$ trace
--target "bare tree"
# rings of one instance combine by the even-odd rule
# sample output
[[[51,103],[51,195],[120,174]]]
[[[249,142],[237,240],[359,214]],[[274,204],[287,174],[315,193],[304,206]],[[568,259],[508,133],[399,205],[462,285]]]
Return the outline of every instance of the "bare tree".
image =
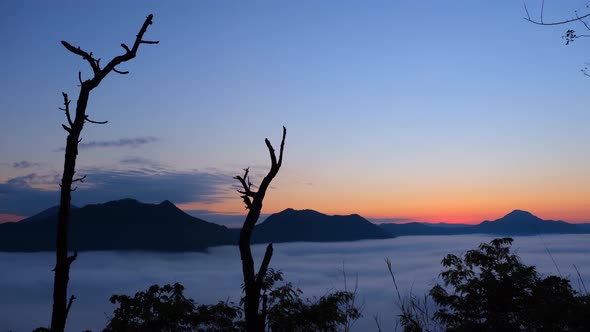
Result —
[[[243,190],[238,190],[242,197],[248,211],[246,218],[240,233],[239,246],[242,263],[245,296],[244,301],[244,308],[246,324],[246,330],[249,332],[263,332],[265,328],[267,309],[266,296],[261,294],[264,278],[267,273],[268,268],[273,252],[272,243],[268,244],[261,264],[257,274],[255,273],[254,262],[250,246],[251,239],[254,228],[261,214],[263,200],[270,183],[277,174],[282,164],[283,155],[286,132],[286,128],[284,126],[278,161],[274,149],[269,140],[265,138],[265,142],[270,154],[271,162],[271,168],[260,184],[257,191],[252,191],[252,184],[248,176],[249,172],[248,167],[244,171],[244,175],[234,177],[242,184]]]
[[[573,17],[562,19],[549,21],[545,21],[544,16],[544,11],[545,1],[541,1],[541,5],[539,13],[538,18],[532,18],[525,1],[524,6],[526,15],[525,20],[534,24],[545,26],[551,26],[566,25],[572,23],[580,23],[586,30],[590,31],[590,12],[588,12],[581,14],[576,10],[574,13]],[[576,39],[581,38],[585,38],[590,37],[590,34],[579,34],[573,29],[568,29],[563,37],[566,41],[566,45],[568,45]],[[585,8],[587,12],[589,10],[590,6],[586,5]]]
[[[87,104],[91,91],[98,86],[109,73],[128,74],[128,71],[117,70],[117,66],[135,57],[140,44],[155,44],[159,42],[142,40],[148,26],[152,24],[153,15],[149,14],[145,20],[131,48],[124,44],[120,44],[126,53],[115,57],[101,69],[100,58],[95,58],[92,52],[86,52],[79,47],[75,47],[65,41],[60,42],[67,50],[83,58],[90,66],[93,72],[93,77],[83,82],[81,72],[77,73],[80,84],[80,91],[76,106],[74,119],[71,115],[70,108],[71,101],[66,93],[63,93],[64,107],[60,108],[65,112],[67,123],[61,126],[68,134],[66,143],[64,169],[61,184],[60,204],[57,223],[56,261],[54,282],[53,303],[51,326],[51,332],[64,331],[68,313],[75,298],[73,295],[67,300],[67,288],[69,280],[70,266],[77,256],[77,251],[72,255],[68,257],[68,232],[70,217],[71,192],[77,190],[71,186],[76,182],[83,182],[86,176],[75,178],[75,169],[81,132],[85,123],[106,124],[108,121],[92,121],[86,113]]]

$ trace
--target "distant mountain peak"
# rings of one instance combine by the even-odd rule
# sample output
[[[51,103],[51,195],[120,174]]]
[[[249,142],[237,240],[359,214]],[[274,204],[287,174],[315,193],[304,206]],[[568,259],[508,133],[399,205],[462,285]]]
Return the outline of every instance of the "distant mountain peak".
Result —
[[[129,198],[124,198],[122,199],[109,201],[101,204],[92,204],[95,205],[129,205],[144,204],[135,199]]]
[[[136,199],[126,198],[98,204],[90,204],[72,211],[70,229],[71,236],[69,240],[71,246],[80,250],[140,250],[173,251],[202,251],[211,246],[232,244],[236,242],[235,234],[223,226],[210,223],[186,214],[169,201],[164,201],[158,204],[140,202]],[[32,251],[55,250],[55,223],[57,212],[57,206],[28,219],[39,219],[35,222],[24,222],[9,226],[0,225],[0,251]]]
[[[516,209],[514,210],[505,216],[505,217],[512,216],[517,216],[519,217],[524,216],[531,217],[529,216],[534,216],[533,214],[527,211],[518,209]]]
[[[176,209],[176,205],[170,201],[169,200],[165,200],[163,201],[158,205],[162,206],[175,207]]]
[[[309,209],[297,210],[290,208],[271,215],[263,222],[257,226],[253,236],[254,243],[269,242],[282,242],[303,241],[316,242],[349,241],[365,239],[383,239],[393,237],[390,234],[358,215],[350,215],[346,216],[338,215],[327,215],[317,211]]]
[[[538,217],[527,211],[521,210],[516,209],[511,212],[500,219],[496,220],[497,221],[503,220],[508,221],[516,222],[523,221],[538,221],[542,220],[542,219]]]

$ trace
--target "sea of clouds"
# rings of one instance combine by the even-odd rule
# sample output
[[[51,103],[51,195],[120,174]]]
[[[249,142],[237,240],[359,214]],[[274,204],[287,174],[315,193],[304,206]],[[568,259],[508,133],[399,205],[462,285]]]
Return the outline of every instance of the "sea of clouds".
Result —
[[[355,331],[377,331],[374,316],[377,315],[383,331],[395,331],[399,303],[384,260],[389,257],[402,295],[425,293],[434,285],[441,270],[440,260],[448,253],[460,254],[492,239],[490,235],[464,235],[460,236],[427,236],[403,237],[392,239],[334,243],[301,243],[275,244],[271,267],[283,271],[286,279],[302,289],[305,297],[321,296],[328,291],[345,289],[344,272],[347,278],[346,285],[350,291],[357,282],[358,302],[363,305],[363,317],[353,326]],[[72,267],[69,291],[78,297],[71,309],[67,331],[81,331],[85,329],[101,331],[115,307],[108,300],[112,294],[133,294],[155,283],[161,284],[179,282],[186,286],[186,295],[200,303],[209,304],[223,300],[240,301],[241,269],[238,247],[233,246],[210,248],[209,253],[98,252],[81,252]],[[54,253],[0,253],[0,331],[30,331],[36,327],[49,325],[51,312]],[[571,279],[575,289],[581,288],[578,276],[572,265],[576,265],[586,285],[590,286],[590,234],[582,235],[552,235],[516,237],[513,247],[527,265],[535,265],[542,274],[560,274]],[[254,245],[255,264],[259,264],[265,245]]]

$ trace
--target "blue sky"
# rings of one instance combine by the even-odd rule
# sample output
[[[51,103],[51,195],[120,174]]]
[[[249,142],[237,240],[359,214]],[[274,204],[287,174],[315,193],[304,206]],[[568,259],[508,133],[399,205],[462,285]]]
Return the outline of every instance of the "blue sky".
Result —
[[[0,3],[0,37],[4,43],[0,55],[0,110],[3,116],[0,131],[0,214],[28,215],[50,204],[61,170],[65,137],[63,112],[59,111],[62,90],[76,98],[77,71],[91,75],[86,63],[60,46],[60,39],[78,45],[106,61],[121,52],[120,42],[131,44],[147,13],[155,16],[146,38],[160,41],[160,45],[141,45],[137,58],[122,67],[131,75],[111,75],[92,93],[87,113],[97,120],[110,120],[107,126],[88,125],[83,132],[83,143],[91,144],[79,154],[79,168],[91,176],[74,201],[83,204],[134,195],[148,201],[164,200],[168,190],[156,191],[158,181],[175,184],[165,176],[190,177],[192,186],[178,186],[173,201],[186,210],[208,210],[226,215],[244,212],[239,197],[232,193],[234,174],[251,165],[259,181],[269,162],[263,138],[279,143],[282,124],[288,128],[285,164],[266,203],[268,214],[289,207],[314,209],[329,213],[359,213],[367,217],[472,222],[499,217],[515,208],[530,210],[544,217],[590,222],[590,195],[588,115],[585,98],[590,81],[579,72],[588,58],[588,43],[581,39],[566,47],[561,36],[568,27],[539,27],[525,21],[522,2],[507,1],[296,1],[73,2],[8,1]],[[547,1],[544,19],[567,17],[583,3],[573,1]],[[133,188],[104,178],[106,173],[133,177]],[[538,15],[538,3],[527,2],[532,15]],[[24,160],[30,167],[13,167]]]

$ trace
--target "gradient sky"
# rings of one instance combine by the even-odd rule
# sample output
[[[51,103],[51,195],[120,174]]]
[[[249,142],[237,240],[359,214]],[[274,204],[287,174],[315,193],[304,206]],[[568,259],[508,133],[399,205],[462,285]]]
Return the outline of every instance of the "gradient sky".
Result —
[[[18,219],[56,204],[66,134],[59,126],[66,120],[60,106],[62,90],[76,100],[78,69],[86,79],[91,74],[85,61],[63,49],[59,40],[66,40],[106,61],[121,52],[120,42],[131,44],[146,15],[153,12],[154,21],[145,38],[161,41],[159,45],[141,45],[137,58],[120,67],[131,75],[112,74],[92,93],[87,113],[97,120],[109,120],[108,126],[86,125],[78,160],[79,172],[89,178],[74,195],[74,204],[80,205],[127,197],[153,202],[169,199],[192,214],[235,215],[245,212],[231,177],[249,165],[258,184],[270,164],[264,141],[266,136],[278,147],[283,124],[288,130],[284,164],[265,201],[264,214],[289,208],[308,208],[331,214],[357,213],[369,218],[398,218],[425,221],[470,222],[499,218],[514,209],[528,210],[543,218],[590,223],[590,118],[586,99],[590,86],[590,79],[579,73],[589,55],[589,43],[581,39],[566,47],[561,37],[568,27],[539,27],[525,21],[522,1],[190,1],[176,2],[136,1],[68,2],[0,1],[0,113],[0,220]],[[545,21],[571,15],[581,1],[546,1]],[[531,15],[538,15],[537,3],[529,2]]]

